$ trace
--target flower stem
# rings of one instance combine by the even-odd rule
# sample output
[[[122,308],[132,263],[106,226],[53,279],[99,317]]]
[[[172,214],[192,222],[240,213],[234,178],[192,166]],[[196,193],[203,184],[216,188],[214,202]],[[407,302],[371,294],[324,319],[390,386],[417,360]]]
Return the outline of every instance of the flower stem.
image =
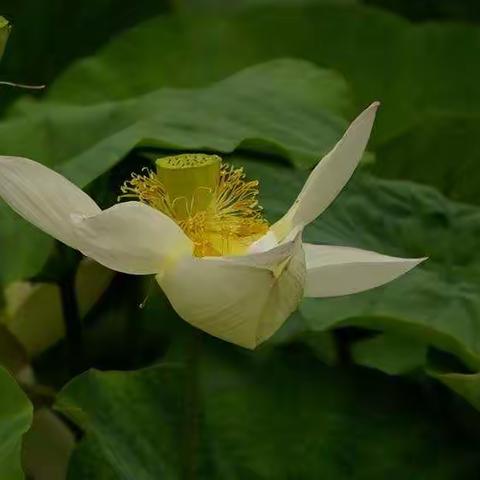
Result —
[[[201,347],[202,333],[193,328],[192,333],[188,347],[186,362],[187,370],[185,398],[186,404],[186,431],[185,456],[183,478],[186,480],[194,480],[197,476],[197,464],[199,444],[199,427],[200,405],[198,380],[199,370],[199,360]]]
[[[67,347],[68,364],[71,375],[76,375],[82,372],[84,368],[83,328],[82,319],[81,321],[75,289],[75,273],[65,275],[59,283],[63,315],[65,327]]]
[[[45,88],[45,85],[30,85],[22,84],[6,81],[0,81],[0,85],[3,85],[15,88],[18,88],[32,90],[41,90]]]

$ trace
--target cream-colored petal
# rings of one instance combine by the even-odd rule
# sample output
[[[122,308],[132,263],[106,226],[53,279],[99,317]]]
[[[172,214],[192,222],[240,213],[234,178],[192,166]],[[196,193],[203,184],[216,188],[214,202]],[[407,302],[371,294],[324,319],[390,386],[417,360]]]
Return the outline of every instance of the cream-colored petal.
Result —
[[[78,249],[85,255],[114,270],[131,274],[156,274],[183,256],[191,256],[193,249],[192,243],[176,223],[166,215],[140,202],[126,202],[115,205],[93,217],[73,216],[72,220],[77,237]]]
[[[10,207],[27,220],[45,232],[72,247],[76,247],[76,242],[70,218],[71,214],[94,215],[100,212],[100,208],[88,195],[68,180],[56,172],[34,161],[25,158],[0,156],[0,196]]]
[[[346,295],[360,292],[380,286],[393,280],[407,272],[426,259],[425,258],[415,259],[398,258],[360,249],[347,247],[320,245],[303,244],[305,253],[307,273],[305,287],[305,297],[330,297]]]
[[[270,250],[278,245],[278,241],[275,234],[271,229],[268,232],[249,246],[247,253],[258,253]]]
[[[351,124],[340,141],[335,146],[318,164],[311,173],[299,195],[290,209],[272,228],[278,239],[282,239],[289,233],[291,229],[297,227],[302,228],[313,221],[332,203],[351,177],[365,150],[373,125],[379,103],[375,102],[360,114]]]
[[[265,253],[258,253],[240,257],[206,258],[186,258],[177,263],[172,269],[167,270],[163,276],[157,276],[157,280],[177,312],[181,317],[194,326],[216,337],[247,348],[253,348],[273,335],[295,309],[303,296],[303,290],[305,274],[305,261],[300,237],[294,241],[273,249]]]

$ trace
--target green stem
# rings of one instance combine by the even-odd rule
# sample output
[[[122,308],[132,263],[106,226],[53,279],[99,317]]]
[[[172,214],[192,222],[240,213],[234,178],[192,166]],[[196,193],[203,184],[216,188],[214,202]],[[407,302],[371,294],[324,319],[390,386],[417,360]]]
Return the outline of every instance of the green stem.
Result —
[[[200,413],[198,383],[198,368],[202,335],[201,332],[195,329],[192,333],[189,348],[187,360],[186,409],[186,437],[185,451],[184,474],[183,478],[186,480],[194,480],[197,476],[197,463],[199,444],[199,421]]]
[[[3,85],[15,88],[18,88],[30,90],[41,90],[45,88],[45,85],[30,85],[22,84],[6,81],[0,81],[0,85]]]
[[[69,370],[72,375],[76,375],[82,372],[84,368],[83,330],[83,326],[79,311],[78,303],[75,290],[75,274],[66,274],[59,284],[66,337]]]

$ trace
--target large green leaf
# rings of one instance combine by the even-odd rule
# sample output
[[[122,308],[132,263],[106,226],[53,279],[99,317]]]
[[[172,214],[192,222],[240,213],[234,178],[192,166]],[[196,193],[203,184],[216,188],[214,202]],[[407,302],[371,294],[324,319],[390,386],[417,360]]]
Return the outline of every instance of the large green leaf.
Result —
[[[0,477],[3,480],[22,480],[24,477],[21,467],[21,449],[22,437],[30,427],[33,416],[33,411],[31,403],[6,370],[0,367]]]
[[[300,165],[310,166],[338,140],[346,125],[343,118],[350,109],[349,91],[344,80],[335,73],[317,68],[307,62],[290,60],[277,60],[248,69],[210,87],[196,90],[178,90],[164,89],[124,101],[114,101],[88,106],[72,106],[45,102],[29,109],[28,115],[13,119],[0,125],[0,151],[4,154],[27,156],[58,169],[82,188],[114,165],[137,146],[159,147],[182,150],[212,150],[222,152],[230,152],[237,148],[281,154]],[[4,206],[0,210],[0,250],[15,251],[15,255],[9,256],[1,263],[0,280],[9,281],[36,273],[48,254],[50,243],[44,235],[27,226]]]
[[[0,269],[0,284],[31,276],[39,271],[47,256],[48,252],[52,245],[52,241],[45,235],[29,224],[22,221],[7,208],[0,199],[0,251],[5,252],[11,252],[11,254],[5,254],[2,258],[2,265]]]
[[[300,166],[311,167],[321,155],[331,148],[346,126],[344,117],[351,112],[350,93],[345,81],[336,73],[318,68],[308,62],[287,59],[274,61],[252,67],[204,89],[162,89],[124,101],[104,102],[98,105],[77,106],[46,102],[28,106],[28,114],[4,123],[0,128],[0,148],[3,154],[30,156],[45,164],[58,167],[78,184],[84,186],[114,165],[133,148],[140,145],[182,150],[201,149],[230,152],[239,147],[256,151],[282,154]],[[20,144],[20,138],[28,138],[28,144]]]
[[[431,372],[432,376],[446,385],[451,389],[464,398],[474,407],[478,410],[480,410],[480,373],[471,374],[451,373],[437,373]]]
[[[82,480],[86,479],[95,480],[118,480],[120,477],[115,472],[103,455],[102,450],[94,439],[87,436],[78,445],[71,457],[68,471],[67,480]]]
[[[386,373],[393,375],[408,373],[425,365],[427,361],[427,348],[423,342],[400,334],[378,334],[371,338],[363,339],[356,342],[352,347],[352,357],[356,364],[378,369]]]
[[[171,382],[176,383],[181,372],[179,368],[151,369],[137,374],[115,373],[104,374],[94,371],[83,375],[70,384],[59,398],[57,407],[94,437],[105,458],[111,465],[120,478],[141,480],[159,478],[174,478],[174,472],[178,467],[178,438],[181,434],[181,420],[182,396],[172,395],[171,391],[182,393],[169,386]],[[157,403],[153,409],[152,401],[155,397]]]
[[[448,412],[440,404],[436,410],[431,408],[434,394],[421,396],[419,389],[406,382],[389,380],[383,376],[358,369],[335,369],[318,366],[314,358],[301,351],[283,352],[268,358],[258,354],[248,354],[204,338],[187,354],[187,364],[178,356],[175,363],[130,373],[92,371],[76,379],[61,392],[58,408],[88,432],[87,442],[94,442],[96,450],[75,459],[76,467],[81,471],[80,459],[87,463],[98,454],[111,465],[117,476],[112,477],[92,471],[91,479],[111,478],[144,480],[186,478],[213,479],[339,479],[378,480],[387,478],[468,479],[478,471],[478,440],[467,437],[459,430],[452,432],[443,420]],[[71,468],[69,479],[81,479]]]
[[[285,56],[304,58],[341,72],[353,84],[357,109],[378,98],[384,105],[381,124],[377,128],[377,140],[389,138],[413,126],[421,114],[437,110],[461,113],[479,112],[480,97],[476,94],[480,71],[473,60],[480,45],[480,34],[477,28],[461,25],[439,25],[431,24],[416,26],[398,17],[374,9],[353,5],[314,5],[282,6],[251,9],[229,16],[201,15],[162,17],[146,22],[120,36],[93,57],[72,67],[54,86],[50,94],[52,98],[81,103],[103,101],[107,98],[126,98],[157,89],[160,84],[187,86],[205,84],[260,61]],[[132,65],[137,73],[131,76]],[[157,45],[169,45],[164,50]]]
[[[480,46],[480,31],[472,26],[448,24],[415,25],[391,14],[362,6],[306,4],[293,6],[281,5],[246,10],[234,15],[201,15],[160,17],[147,22],[121,35],[93,57],[75,65],[53,86],[50,95],[54,100],[96,103],[109,99],[127,98],[157,89],[159,85],[190,86],[204,84],[257,62],[285,56],[305,58],[318,64],[341,72],[352,85],[358,110],[373,100],[381,100],[383,104],[373,138],[374,144],[381,147],[376,172],[389,177],[399,175],[403,178],[432,184],[457,200],[479,202],[475,187],[479,184],[478,169],[472,168],[478,161],[475,130],[478,123],[475,116],[480,110],[480,97],[477,92],[480,81],[480,69],[475,59]],[[169,45],[168,49],[158,50],[157,45]],[[135,76],[130,75],[131,65],[135,66]]]
[[[336,201],[305,233],[305,239],[313,243],[323,243],[358,247],[398,256],[411,257],[430,257],[426,262],[408,274],[386,286],[356,295],[327,299],[308,299],[303,301],[300,308],[310,330],[321,331],[345,325],[355,325],[413,336],[419,340],[456,354],[472,367],[480,367],[480,338],[477,334],[480,324],[480,255],[477,247],[480,233],[480,212],[478,208],[450,201],[431,188],[407,182],[382,180],[359,173]],[[249,162],[247,172],[260,180],[263,205],[270,219],[275,220],[284,213],[299,191],[305,179],[305,175],[283,167]]]
[[[478,126],[480,122],[480,115],[465,115],[435,114],[420,118],[417,124],[411,130],[380,145],[376,148],[377,161],[370,166],[375,174],[388,178],[404,178],[432,185],[453,199],[476,204],[480,204],[479,186],[480,182],[480,138],[478,134]]]

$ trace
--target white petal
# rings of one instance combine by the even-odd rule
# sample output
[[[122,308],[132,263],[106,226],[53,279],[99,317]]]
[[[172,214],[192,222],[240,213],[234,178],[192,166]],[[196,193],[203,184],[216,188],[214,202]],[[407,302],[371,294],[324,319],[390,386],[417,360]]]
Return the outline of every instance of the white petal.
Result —
[[[247,254],[265,253],[275,248],[276,247],[291,243],[293,241],[303,234],[303,228],[296,227],[291,229],[285,237],[280,241],[277,238],[275,232],[271,229],[264,235],[259,239],[251,244],[247,250]]]
[[[0,156],[0,195],[10,207],[27,220],[50,235],[73,247],[77,247],[72,225],[70,219],[71,214],[94,215],[100,212],[100,208],[88,195],[61,175],[43,165],[25,158]]]
[[[192,243],[176,223],[171,219],[159,211],[139,202],[127,202],[118,204],[92,217],[85,217],[73,216],[72,220],[77,236],[78,249],[85,255],[114,270],[132,274],[157,274],[184,255],[191,256],[193,249]]]
[[[426,259],[409,259],[393,257],[369,251],[347,247],[305,244],[303,245],[305,253],[307,273],[305,288],[305,297],[329,297],[345,295],[356,293],[380,286],[393,280],[407,272]]]
[[[157,280],[179,315],[192,325],[205,331],[214,336],[247,348],[254,348],[273,334],[296,308],[302,297],[305,274],[305,261],[300,238],[295,241],[264,253],[258,253],[241,257],[199,258],[183,259],[162,276],[158,276]]]
[[[375,102],[360,114],[352,123],[336,146],[322,159],[311,173],[298,197],[286,215],[275,224],[272,228],[279,239],[284,238],[292,228],[298,227],[302,228],[313,221],[332,203],[351,177],[365,150],[373,125],[379,103]]]
[[[248,253],[258,253],[270,250],[278,245],[278,241],[275,234],[271,229],[268,232],[256,241],[251,244],[248,249]]]

